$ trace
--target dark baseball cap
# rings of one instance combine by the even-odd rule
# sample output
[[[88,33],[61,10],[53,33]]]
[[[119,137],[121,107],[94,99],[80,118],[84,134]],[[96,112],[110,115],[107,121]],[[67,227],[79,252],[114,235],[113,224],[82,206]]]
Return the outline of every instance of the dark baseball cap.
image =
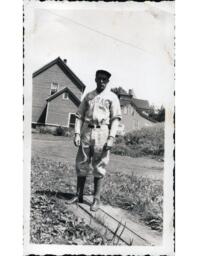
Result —
[[[109,79],[111,77],[111,73],[107,72],[109,71],[103,70],[97,70],[96,72],[96,76],[100,74],[107,75],[105,76]]]

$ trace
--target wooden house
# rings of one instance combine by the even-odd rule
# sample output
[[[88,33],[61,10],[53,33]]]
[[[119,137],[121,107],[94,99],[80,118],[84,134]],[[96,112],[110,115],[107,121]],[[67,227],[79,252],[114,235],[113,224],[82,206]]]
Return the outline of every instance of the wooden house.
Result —
[[[149,117],[149,113],[150,109],[149,102],[146,100],[139,99],[135,98],[134,97],[131,93],[130,89],[128,94],[119,94],[118,97],[120,101],[121,108],[122,114],[122,122],[124,131],[127,132],[140,129],[147,126],[151,126],[155,124],[157,122],[156,121]]]
[[[33,86],[32,109],[32,124],[35,125],[42,125],[42,124],[54,126],[73,127],[75,120],[75,114],[78,107],[81,101],[81,96],[85,89],[85,86],[82,82],[73,72],[67,65],[66,60],[63,60],[59,57],[57,58],[33,73]]]

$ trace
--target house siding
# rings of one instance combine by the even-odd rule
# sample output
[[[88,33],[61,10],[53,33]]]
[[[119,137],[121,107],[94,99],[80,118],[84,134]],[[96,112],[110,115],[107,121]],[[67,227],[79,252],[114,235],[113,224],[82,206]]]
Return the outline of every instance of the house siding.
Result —
[[[48,103],[48,108],[46,118],[46,124],[50,124],[64,126],[68,126],[69,118],[69,114],[72,113],[76,113],[77,107],[73,102],[69,95],[69,99],[65,100],[63,98],[63,94],[61,94]]]
[[[137,112],[133,106],[129,105],[128,106],[122,107],[122,123],[124,124],[125,128],[125,132],[127,132],[140,129],[146,126],[150,126],[154,125],[154,123],[144,118]],[[127,108],[127,114],[124,113],[124,108]]]
[[[80,99],[81,97],[81,92],[77,86],[67,77],[60,67],[56,64],[55,64],[43,72],[33,78],[33,95],[32,100],[33,98],[32,105],[32,122],[38,122],[40,116],[43,110],[46,105],[46,99],[50,96],[51,82],[55,82],[59,84],[59,90],[64,89],[62,88],[67,87]]]

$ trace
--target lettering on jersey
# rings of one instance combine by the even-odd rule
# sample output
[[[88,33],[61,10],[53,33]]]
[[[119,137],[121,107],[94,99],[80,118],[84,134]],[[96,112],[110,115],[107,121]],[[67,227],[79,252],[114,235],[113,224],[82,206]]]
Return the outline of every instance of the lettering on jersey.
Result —
[[[99,105],[108,109],[110,105],[110,101],[108,100],[97,96],[97,97],[94,98],[89,100],[88,101],[89,106],[92,107],[97,104],[98,105]]]

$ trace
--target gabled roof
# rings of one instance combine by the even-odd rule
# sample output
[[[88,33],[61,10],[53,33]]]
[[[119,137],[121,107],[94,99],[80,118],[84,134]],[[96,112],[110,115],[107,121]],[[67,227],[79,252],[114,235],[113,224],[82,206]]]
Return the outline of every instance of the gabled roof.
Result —
[[[131,104],[131,102],[139,109],[144,109],[148,110],[150,109],[149,104],[150,103],[146,100],[143,100],[135,98],[132,97],[132,95],[126,94],[119,94],[119,97],[121,106],[125,106],[126,105]]]
[[[65,75],[69,77],[78,88],[82,91],[84,91],[85,87],[86,87],[83,83],[73,72],[60,57],[58,57],[49,63],[45,65],[41,68],[33,73],[33,78],[35,77],[49,68],[55,64],[57,64],[62,70],[65,74]]]
[[[75,96],[71,90],[67,87],[63,88],[63,89],[48,97],[46,100],[48,102],[54,99],[65,92],[69,92],[67,93],[69,94],[76,105],[79,106],[81,102],[79,98]]]
[[[138,113],[139,115],[148,120],[154,123],[157,123],[157,121],[143,113],[143,111],[139,108],[137,107],[133,101],[131,101],[131,104],[135,109]]]
[[[149,104],[150,103],[146,100],[144,100],[133,98],[131,100],[133,104],[134,104],[138,107],[136,108],[143,109],[150,109]]]
[[[144,115],[143,110],[150,110],[149,103],[147,100],[143,100],[134,98],[130,95],[126,94],[120,94],[119,97],[121,107],[127,106],[131,104],[137,112],[139,115],[148,120],[154,123],[158,122],[156,121],[145,114]]]

